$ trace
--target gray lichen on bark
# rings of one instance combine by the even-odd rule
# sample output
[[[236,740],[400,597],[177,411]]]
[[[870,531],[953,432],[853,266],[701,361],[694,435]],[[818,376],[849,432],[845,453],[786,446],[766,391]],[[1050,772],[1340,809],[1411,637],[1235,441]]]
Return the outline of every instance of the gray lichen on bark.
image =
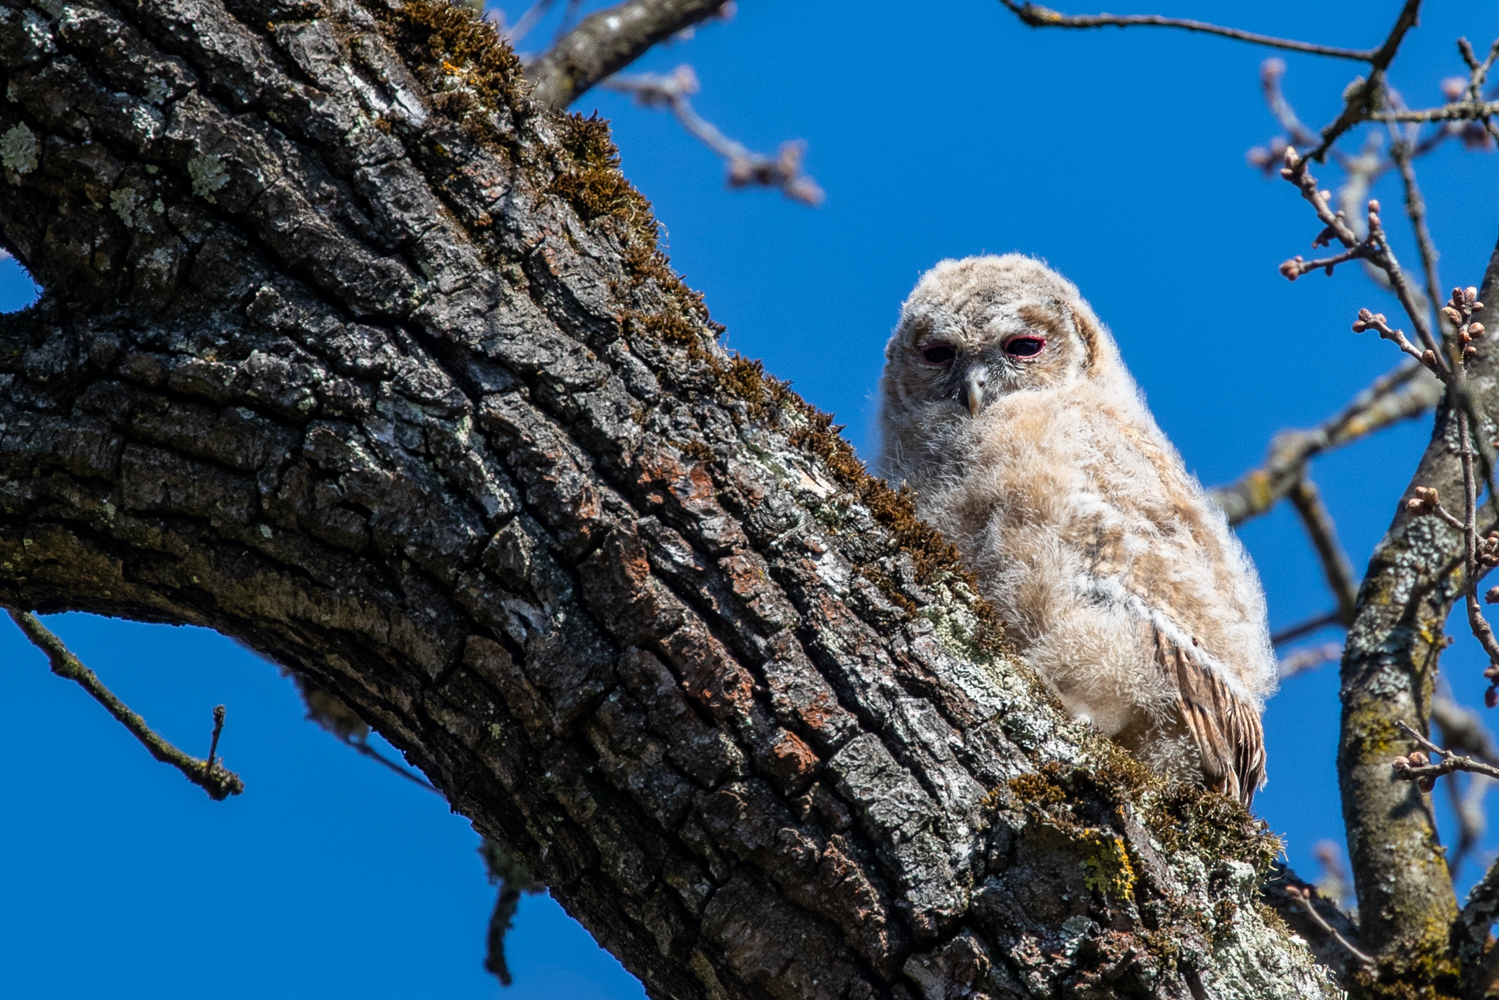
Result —
[[[130,4],[0,1],[0,133],[37,136],[37,168],[7,173],[0,236],[47,289],[35,308],[0,319],[0,604],[204,625],[239,639],[341,699],[405,753],[477,827],[551,890],[658,997],[1334,996],[1337,991],[1302,942],[1260,905],[1258,885],[1273,849],[1227,799],[1161,786],[1110,746],[1064,719],[1005,649],[942,542],[911,519],[909,501],[865,477],[820,415],[717,343],[715,326],[658,252],[648,205],[619,175],[603,124],[544,111],[525,97],[514,57],[468,12],[422,0],[145,0]]]

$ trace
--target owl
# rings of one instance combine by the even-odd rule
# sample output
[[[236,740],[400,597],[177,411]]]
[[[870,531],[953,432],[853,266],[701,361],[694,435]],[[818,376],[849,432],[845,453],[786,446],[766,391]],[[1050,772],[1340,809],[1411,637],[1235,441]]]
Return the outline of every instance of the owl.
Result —
[[[914,489],[919,513],[955,543],[983,593],[1002,616],[1020,652],[1068,708],[1172,780],[1194,780],[1248,804],[1264,780],[1265,757],[1260,715],[1277,677],[1261,586],[1246,553],[1154,420],[1111,338],[1073,284],[1032,258],[1011,254],[942,261],[919,280],[889,341],[880,385],[881,473]]]

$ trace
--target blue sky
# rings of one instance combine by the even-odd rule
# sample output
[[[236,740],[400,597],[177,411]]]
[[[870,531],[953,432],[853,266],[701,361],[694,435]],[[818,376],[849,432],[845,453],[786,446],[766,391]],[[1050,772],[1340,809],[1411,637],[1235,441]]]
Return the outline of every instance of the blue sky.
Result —
[[[767,153],[788,138],[808,141],[807,167],[829,196],[813,210],[764,191],[725,191],[720,163],[665,116],[598,90],[576,105],[612,119],[626,173],[655,204],[675,264],[728,329],[727,340],[838,417],[861,452],[870,454],[871,395],[898,305],[921,271],[943,257],[1018,250],[1041,256],[1076,281],[1113,332],[1163,427],[1205,484],[1229,480],[1259,461],[1277,429],[1315,424],[1398,359],[1392,345],[1348,332],[1358,307],[1397,308],[1356,271],[1286,283],[1275,265],[1307,248],[1318,227],[1292,187],[1245,167],[1244,152],[1277,132],[1259,94],[1258,65],[1268,51],[1228,41],[1156,30],[1039,33],[1020,25],[993,0],[812,5],[750,0],[732,21],[650,54],[635,68],[662,71],[690,61],[703,84],[696,108],[732,137]],[[371,997],[491,997],[499,989],[480,967],[491,896],[468,824],[437,798],[383,772],[305,722],[293,689],[273,668],[223,638],[197,631],[64,615],[51,623],[123,697],[181,746],[204,752],[213,704],[229,705],[222,753],[249,784],[245,796],[218,805],[153,761],[75,687],[58,679],[8,625],[0,630],[0,700],[13,707],[1,788],[9,807],[0,839],[0,993],[37,997],[186,995],[212,983],[219,996],[321,996],[334,989]],[[1289,680],[1266,712],[1270,781],[1255,807],[1286,838],[1290,862],[1310,875],[1312,843],[1342,834],[1334,771],[1337,671],[1330,667]],[[1418,164],[1446,285],[1476,283],[1493,246],[1499,212],[1495,156],[1447,147]],[[641,997],[641,988],[547,899],[526,899],[511,942],[512,996]],[[1356,567],[1363,568],[1426,441],[1424,421],[1319,460],[1313,469]],[[1348,46],[1377,44],[1400,2],[1173,2],[1138,8]],[[1392,80],[1413,105],[1440,104],[1439,79],[1463,70],[1452,41],[1464,33],[1482,50],[1499,31],[1499,8],[1434,2],[1396,64]],[[1294,516],[1282,511],[1244,527],[1278,629],[1332,604]],[[1305,121],[1318,126],[1332,118],[1356,65],[1287,54],[1286,91]],[[1458,623],[1443,666],[1461,701],[1480,703],[1482,656]],[[1394,184],[1377,188],[1399,255],[1417,261]],[[14,263],[0,264],[0,309],[24,306],[32,289]]]

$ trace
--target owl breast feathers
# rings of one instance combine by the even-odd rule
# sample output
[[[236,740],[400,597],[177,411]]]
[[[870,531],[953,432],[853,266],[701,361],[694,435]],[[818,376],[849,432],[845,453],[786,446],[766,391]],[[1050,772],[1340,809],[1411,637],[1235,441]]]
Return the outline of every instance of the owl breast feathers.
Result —
[[[1084,717],[1155,769],[1174,778],[1195,780],[1248,803],[1265,778],[1261,711],[1277,680],[1263,594],[1247,555],[1149,412],[1111,337],[1071,283],[1030,257],[1007,255],[943,261],[920,279],[888,344],[881,386],[882,474],[915,490],[920,512],[958,547],[986,597],[996,606],[1022,653],[1076,717]]]

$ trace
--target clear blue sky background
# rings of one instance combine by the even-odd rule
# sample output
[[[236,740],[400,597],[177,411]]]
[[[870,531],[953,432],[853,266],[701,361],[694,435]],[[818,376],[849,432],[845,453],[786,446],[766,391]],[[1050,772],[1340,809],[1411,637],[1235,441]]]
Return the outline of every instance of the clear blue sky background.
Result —
[[[1227,481],[1259,461],[1276,430],[1320,421],[1397,360],[1392,346],[1348,331],[1359,306],[1398,310],[1357,271],[1285,283],[1275,265],[1306,248],[1318,228],[1291,186],[1245,168],[1243,151],[1276,133],[1259,95],[1257,64],[1270,53],[1244,44],[1165,31],[1032,32],[990,0],[810,4],[746,0],[735,19],[645,58],[638,68],[662,71],[691,61],[704,85],[696,106],[728,134],[766,152],[791,137],[809,142],[808,169],[829,192],[825,206],[811,210],[764,191],[726,192],[720,164],[665,116],[599,91],[578,104],[613,120],[625,171],[655,204],[675,263],[728,329],[727,339],[839,418],[862,453],[870,454],[871,397],[897,307],[921,271],[943,257],[1020,250],[1042,256],[1078,283],[1116,335],[1159,420],[1204,483]],[[80,690],[57,678],[8,625],[0,630],[0,703],[7,705],[7,759],[0,769],[0,994],[33,997],[266,996],[491,997],[500,989],[480,968],[490,902],[472,831],[436,797],[386,773],[306,723],[291,684],[253,655],[210,633],[71,615],[50,622],[116,690],[178,744],[203,753],[213,704],[229,705],[223,753],[248,782],[246,795],[219,805],[152,760]],[[1290,862],[1312,874],[1311,844],[1342,835],[1334,772],[1337,672],[1331,667],[1290,680],[1266,712],[1271,781],[1255,806],[1286,839]],[[515,997],[639,998],[638,984],[544,896],[525,900],[510,943]],[[1363,567],[1426,440],[1423,421],[1318,461],[1314,470],[1356,566]],[[1495,157],[1450,146],[1419,164],[1447,284],[1478,282],[1499,218]],[[1378,43],[1400,3],[1164,0],[1145,9],[1355,47]],[[1462,70],[1452,42],[1464,33],[1482,50],[1499,31],[1499,8],[1434,1],[1395,67],[1394,82],[1414,105],[1439,104],[1438,80]],[[1243,529],[1268,590],[1273,628],[1292,624],[1331,606],[1295,518],[1281,511]],[[1286,89],[1307,123],[1331,119],[1355,65],[1287,54]],[[1480,702],[1482,657],[1458,624],[1443,667],[1462,701]],[[0,263],[0,309],[20,308],[34,293],[17,266]],[[1416,261],[1395,185],[1379,187],[1399,254]]]

